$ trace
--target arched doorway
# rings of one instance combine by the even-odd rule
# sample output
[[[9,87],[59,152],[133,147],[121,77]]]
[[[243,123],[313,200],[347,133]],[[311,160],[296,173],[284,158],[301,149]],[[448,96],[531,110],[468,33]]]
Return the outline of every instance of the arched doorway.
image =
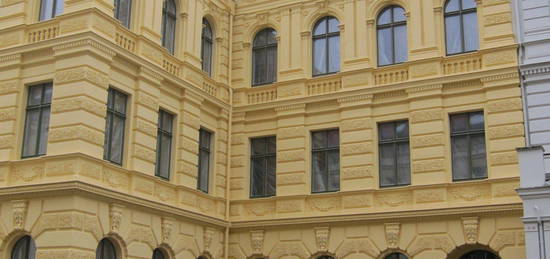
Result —
[[[499,259],[499,257],[491,252],[483,250],[476,250],[469,252],[461,256],[460,259]]]

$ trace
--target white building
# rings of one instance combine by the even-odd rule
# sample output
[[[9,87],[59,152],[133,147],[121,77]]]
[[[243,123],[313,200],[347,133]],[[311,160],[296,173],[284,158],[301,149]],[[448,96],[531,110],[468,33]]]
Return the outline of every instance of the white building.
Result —
[[[526,148],[518,149],[521,174],[521,182],[518,192],[524,202],[524,217],[527,258],[532,259],[550,259],[550,182],[547,182],[547,173],[550,173],[550,0],[513,0],[512,4],[514,9],[515,27],[517,38],[520,44],[519,51],[520,72],[522,76],[522,91],[525,114]]]

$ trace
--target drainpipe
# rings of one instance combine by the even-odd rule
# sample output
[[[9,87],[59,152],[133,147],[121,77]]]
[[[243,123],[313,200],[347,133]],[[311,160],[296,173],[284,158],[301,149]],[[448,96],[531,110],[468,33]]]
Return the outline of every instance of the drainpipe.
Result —
[[[540,208],[536,205],[534,205],[533,208],[535,212],[537,220],[537,231],[539,251],[539,258],[541,259],[545,259],[546,257],[545,253],[544,236],[543,222],[542,222],[540,214]]]
[[[233,46],[232,42],[233,30],[233,10],[229,10],[229,34],[228,41],[229,49],[228,74],[229,108],[228,128],[227,141],[226,173],[226,188],[225,193],[226,205],[225,216],[227,224],[225,231],[224,250],[224,258],[228,259],[229,245],[229,238],[230,224],[229,219],[230,213],[230,173],[231,167],[230,163],[231,151],[232,124],[233,102],[233,90],[231,86],[232,76],[232,54]],[[231,8],[235,8],[232,5]]]

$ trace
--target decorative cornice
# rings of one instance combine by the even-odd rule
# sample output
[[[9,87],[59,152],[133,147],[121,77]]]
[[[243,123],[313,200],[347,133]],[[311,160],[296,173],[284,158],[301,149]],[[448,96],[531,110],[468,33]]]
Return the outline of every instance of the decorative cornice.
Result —
[[[15,54],[13,54],[2,56],[0,56],[0,64],[7,63],[13,61],[17,61],[21,59],[22,55],[19,53]]]
[[[502,74],[494,75],[483,77],[481,78],[481,82],[483,83],[495,81],[510,79],[519,77],[519,73],[517,72],[510,72],[512,73],[508,73]]]
[[[521,75],[524,76],[528,76],[535,75],[539,74],[550,73],[550,66],[545,66],[547,67],[540,67],[524,69],[521,70]]]
[[[406,89],[405,91],[408,93],[415,93],[425,91],[435,90],[439,90],[443,88],[443,84],[435,84],[431,85],[428,85],[415,87]]]
[[[306,104],[289,104],[291,105],[286,105],[275,107],[275,111],[278,112],[290,111],[304,109],[306,108]]]
[[[54,46],[53,49],[55,52],[63,50],[85,46],[91,47],[100,51],[101,51],[111,57],[115,56],[116,52],[112,50],[108,47],[94,40],[90,39],[82,39],[84,40],[80,40],[62,44]]]
[[[341,104],[348,103],[359,102],[364,101],[368,102],[372,100],[374,96],[373,94],[361,94],[363,95],[358,95],[343,97],[337,99],[337,102]]]

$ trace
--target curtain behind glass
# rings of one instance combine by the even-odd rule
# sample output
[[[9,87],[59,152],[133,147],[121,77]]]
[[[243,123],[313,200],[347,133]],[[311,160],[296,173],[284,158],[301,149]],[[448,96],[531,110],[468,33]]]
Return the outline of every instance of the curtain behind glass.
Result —
[[[261,85],[275,82],[277,75],[277,50],[276,31],[270,28],[268,28],[258,32],[253,41],[252,62],[252,86]]]
[[[115,18],[116,18],[127,28],[131,27],[130,26],[131,7],[132,1],[130,0],[115,0]]]
[[[63,13],[64,7],[64,1],[62,0],[43,0],[41,1],[40,12],[40,18],[39,16],[40,21],[42,21],[53,18]]]

